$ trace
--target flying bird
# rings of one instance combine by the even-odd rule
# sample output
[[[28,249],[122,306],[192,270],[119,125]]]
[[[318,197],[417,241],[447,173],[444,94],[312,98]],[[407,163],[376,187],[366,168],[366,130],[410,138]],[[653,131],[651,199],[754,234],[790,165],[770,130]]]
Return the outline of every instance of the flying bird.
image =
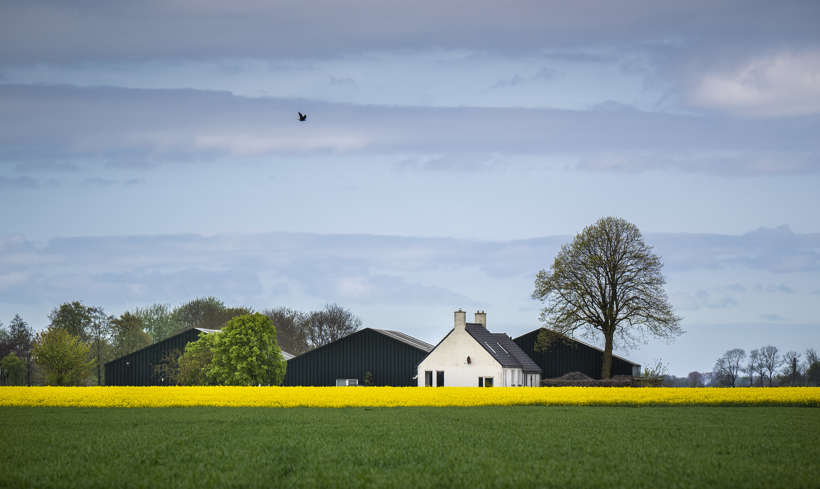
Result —
[[[299,121],[306,121],[307,114],[304,115],[300,113],[302,112],[297,112],[299,116]]]

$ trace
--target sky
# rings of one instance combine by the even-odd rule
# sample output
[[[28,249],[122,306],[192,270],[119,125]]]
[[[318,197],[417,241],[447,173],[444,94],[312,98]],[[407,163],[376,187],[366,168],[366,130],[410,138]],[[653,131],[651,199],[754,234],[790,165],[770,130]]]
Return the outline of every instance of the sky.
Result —
[[[635,224],[664,264],[666,291],[686,333],[671,342],[649,337],[641,348],[615,353],[647,366],[660,359],[674,375],[708,371],[726,350],[776,345],[782,352],[820,346],[820,4],[813,1],[665,0],[339,1],[184,0],[127,2],[11,0],[0,4],[0,317],[6,326],[17,313],[38,331],[48,325],[47,313],[64,302],[78,300],[116,314],[158,302],[176,305],[205,295],[259,310],[283,306],[310,312],[336,302],[362,318],[365,327],[398,330],[435,345],[453,326],[453,310],[486,311],[489,330],[517,336],[538,328],[541,303],[531,298],[537,271],[549,268],[562,245],[603,216],[617,216]]]

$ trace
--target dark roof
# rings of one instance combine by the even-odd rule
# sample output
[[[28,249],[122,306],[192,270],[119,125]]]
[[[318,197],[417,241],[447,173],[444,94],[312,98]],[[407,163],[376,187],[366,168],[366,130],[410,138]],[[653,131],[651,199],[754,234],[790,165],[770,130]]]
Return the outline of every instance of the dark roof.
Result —
[[[430,344],[408,335],[400,332],[388,330],[369,328],[375,331],[414,347],[425,351],[429,353],[434,347]]]
[[[560,334],[572,342],[574,342],[592,349],[596,350],[602,354],[604,353],[604,350],[574,338],[564,335],[560,333],[555,334]],[[627,359],[614,354],[612,354],[612,358],[616,358],[634,366],[640,367],[641,365]],[[539,333],[542,328],[537,329],[529,332],[516,338],[516,340],[535,333]]]
[[[501,333],[491,333],[481,324],[468,323],[465,330],[489,353],[505,368],[520,368],[526,372],[541,372],[541,368],[516,344],[505,334]]]

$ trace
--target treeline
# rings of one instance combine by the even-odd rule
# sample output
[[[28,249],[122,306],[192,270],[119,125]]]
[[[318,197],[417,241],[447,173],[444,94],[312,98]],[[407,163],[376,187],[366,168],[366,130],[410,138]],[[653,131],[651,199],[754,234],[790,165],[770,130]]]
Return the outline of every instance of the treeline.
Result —
[[[6,328],[0,320],[0,385],[104,385],[104,364],[110,361],[192,328],[221,330],[234,318],[254,314],[254,309],[245,306],[229,307],[216,297],[203,297],[172,307],[168,304],[158,303],[124,312],[120,316],[108,315],[102,307],[84,305],[81,301],[66,302],[54,308],[48,316],[49,322],[46,329],[36,334],[18,314]],[[258,311],[270,319],[276,330],[276,340],[281,350],[297,355],[357,331],[362,326],[362,319],[337,304],[332,304],[319,311],[303,312],[284,307]],[[64,363],[59,366],[49,365],[49,357],[62,356]]]
[[[664,385],[672,387],[735,387],[810,386],[820,386],[820,358],[815,348],[807,348],[802,355],[796,351],[789,351],[781,355],[778,348],[771,345],[752,350],[748,355],[745,350],[737,348],[726,351],[716,362],[711,372],[690,372],[687,377],[664,376]]]

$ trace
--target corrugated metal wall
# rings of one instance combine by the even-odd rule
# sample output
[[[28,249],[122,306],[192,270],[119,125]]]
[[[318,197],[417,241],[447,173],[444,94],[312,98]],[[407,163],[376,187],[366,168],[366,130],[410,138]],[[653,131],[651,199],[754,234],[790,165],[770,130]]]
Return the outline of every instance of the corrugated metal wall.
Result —
[[[371,372],[375,386],[415,386],[418,382],[412,379],[416,374],[416,367],[429,352],[424,351],[370,329],[366,328],[334,342],[301,355],[289,360],[283,385],[288,386],[336,386],[336,379],[358,379],[360,385],[363,385],[366,372]]]
[[[169,351],[176,349],[183,351],[188,343],[197,340],[201,331],[195,329],[191,329],[114,360],[105,364],[105,384],[111,386],[149,386],[172,385],[166,380],[162,380],[159,376],[155,376],[153,366],[160,363],[164,354]]]
[[[576,342],[571,346],[560,341],[553,343],[547,352],[535,352],[535,343],[540,330],[538,329],[512,340],[539,365],[543,371],[541,375],[542,379],[556,378],[571,372],[580,372],[594,379],[601,379],[601,373],[603,362],[603,352],[595,348]],[[611,376],[620,375],[632,375],[632,367],[639,364],[632,363],[612,356]]]

